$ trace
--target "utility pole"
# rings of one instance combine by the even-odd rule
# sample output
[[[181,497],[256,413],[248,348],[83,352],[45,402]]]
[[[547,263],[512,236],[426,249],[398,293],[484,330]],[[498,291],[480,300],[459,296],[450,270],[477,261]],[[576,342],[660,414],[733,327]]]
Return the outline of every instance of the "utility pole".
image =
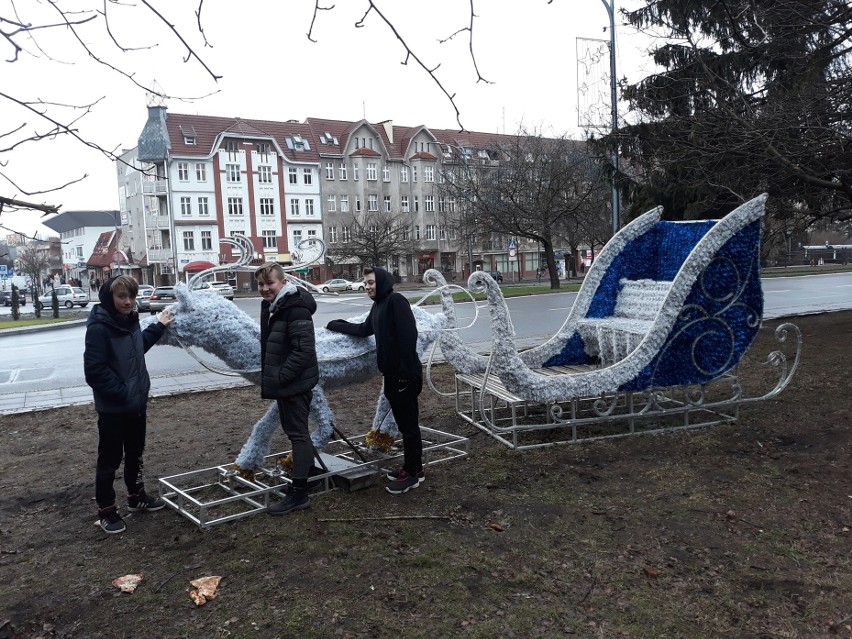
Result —
[[[615,37],[615,0],[601,0],[608,13],[610,25],[610,39],[609,43],[610,63],[611,114],[611,131],[616,145],[612,157],[613,174],[612,179],[612,220],[613,236],[618,231],[620,218],[618,189],[617,185],[618,163],[618,147],[615,136],[618,126],[617,99],[616,64]]]

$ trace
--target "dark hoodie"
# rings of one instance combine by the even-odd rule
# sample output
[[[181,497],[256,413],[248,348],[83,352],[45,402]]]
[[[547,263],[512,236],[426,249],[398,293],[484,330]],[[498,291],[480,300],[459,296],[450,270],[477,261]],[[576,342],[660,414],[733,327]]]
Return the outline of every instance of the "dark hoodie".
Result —
[[[261,355],[262,367],[261,396],[265,399],[284,399],[311,390],[319,381],[319,369],[316,353],[314,327],[312,317],[317,308],[316,302],[309,292],[300,287],[288,294],[285,290],[271,303],[265,300],[261,303]]]
[[[345,320],[333,320],[326,326],[330,330],[360,337],[375,335],[377,363],[379,369],[384,375],[403,380],[422,379],[422,365],[416,351],[418,333],[413,313],[409,302],[402,294],[393,292],[393,277],[383,268],[374,268],[376,282],[376,295],[368,317],[363,323],[351,323]]]
[[[92,386],[96,411],[106,413],[141,413],[146,410],[150,381],[143,355],[162,337],[165,327],[157,321],[143,331],[140,327],[138,314],[134,311],[125,317],[116,310],[110,288],[115,278],[110,278],[100,287],[98,295],[100,304],[93,307],[87,320],[84,357],[84,371],[87,384]]]

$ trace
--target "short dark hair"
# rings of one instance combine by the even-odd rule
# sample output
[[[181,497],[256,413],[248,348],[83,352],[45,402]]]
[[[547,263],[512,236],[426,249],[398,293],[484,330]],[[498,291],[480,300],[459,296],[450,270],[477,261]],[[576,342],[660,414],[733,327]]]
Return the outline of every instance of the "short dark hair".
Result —
[[[112,293],[121,288],[125,289],[131,297],[136,297],[138,294],[139,286],[135,279],[129,276],[123,275],[115,277],[110,286],[110,292]]]
[[[363,271],[364,276],[375,273],[375,269],[372,267],[366,267]]]

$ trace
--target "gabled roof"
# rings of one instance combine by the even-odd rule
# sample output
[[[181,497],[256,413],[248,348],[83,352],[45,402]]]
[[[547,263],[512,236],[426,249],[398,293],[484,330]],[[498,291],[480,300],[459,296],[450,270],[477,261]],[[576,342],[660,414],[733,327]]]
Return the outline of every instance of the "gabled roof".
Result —
[[[114,230],[101,233],[94,247],[91,255],[87,261],[87,265],[92,266],[108,266],[114,261],[114,257],[120,235],[120,230]]]

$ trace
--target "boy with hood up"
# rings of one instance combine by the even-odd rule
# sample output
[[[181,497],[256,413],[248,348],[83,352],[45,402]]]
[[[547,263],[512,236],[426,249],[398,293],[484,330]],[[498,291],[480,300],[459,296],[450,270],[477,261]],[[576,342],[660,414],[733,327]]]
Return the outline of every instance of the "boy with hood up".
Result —
[[[293,459],[292,482],[285,499],[268,507],[269,514],[282,515],[309,507],[308,480],[315,453],[308,429],[309,412],[313,388],[319,380],[319,368],[316,354],[313,315],[317,308],[317,303],[308,291],[285,280],[283,268],[278,263],[268,262],[256,270],[255,277],[262,297],[260,322],[261,358],[262,365],[261,398],[277,400],[281,426],[291,443]]]
[[[387,478],[390,482],[386,488],[392,494],[401,494],[419,486],[425,479],[422,461],[422,440],[419,425],[418,397],[422,389],[422,366],[416,350],[418,333],[415,319],[408,301],[402,294],[393,292],[393,278],[386,270],[377,267],[364,269],[364,283],[367,294],[374,302],[364,323],[353,323],[340,319],[329,322],[326,329],[359,337],[375,336],[377,365],[384,378],[384,394],[388,401],[403,439],[404,463],[402,468],[388,473]]]
[[[144,355],[159,340],[174,317],[169,311],[161,311],[156,322],[141,331],[138,314],[134,309],[138,288],[137,282],[127,275],[108,279],[99,289],[100,304],[93,307],[87,320],[84,356],[84,370],[86,382],[93,390],[95,408],[98,413],[98,429],[99,437],[95,484],[100,526],[108,534],[122,533],[127,527],[118,513],[113,485],[116,472],[124,456],[124,479],[128,492],[128,510],[133,511],[155,511],[164,508],[164,502],[146,494],[144,487],[143,460],[146,432],[146,411],[150,382]]]

